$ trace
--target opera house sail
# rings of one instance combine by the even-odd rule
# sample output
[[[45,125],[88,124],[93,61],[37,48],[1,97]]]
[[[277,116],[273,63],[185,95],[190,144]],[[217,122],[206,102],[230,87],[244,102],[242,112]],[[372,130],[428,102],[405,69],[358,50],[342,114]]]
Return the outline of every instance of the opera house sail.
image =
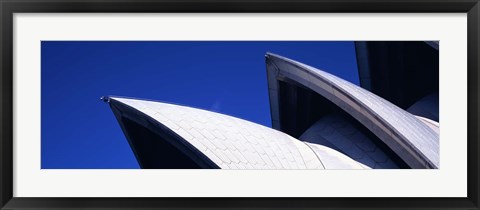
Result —
[[[227,115],[190,107],[148,100],[111,96],[102,99],[109,104],[129,143],[141,168],[150,169],[384,169],[407,168],[434,169],[439,168],[439,136],[438,107],[436,113],[437,118],[419,115],[426,108],[421,104],[428,104],[433,96],[417,97],[410,109],[401,107],[361,87],[321,70],[278,55],[267,53],[266,58],[268,86],[272,124],[271,128]]]

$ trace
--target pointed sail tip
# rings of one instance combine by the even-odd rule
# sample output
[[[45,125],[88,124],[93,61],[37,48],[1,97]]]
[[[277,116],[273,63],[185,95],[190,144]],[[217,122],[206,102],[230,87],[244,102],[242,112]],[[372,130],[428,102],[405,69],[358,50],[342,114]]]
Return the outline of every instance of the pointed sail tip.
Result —
[[[109,103],[110,102],[110,98],[107,96],[104,96],[100,97],[100,100],[104,102]]]
[[[286,58],[280,55],[270,52],[266,52],[265,57],[267,59],[271,59],[275,58],[284,60],[288,58]]]
[[[265,54],[265,56],[264,56],[266,61],[270,60],[273,58],[271,57],[276,57],[277,55],[273,53],[267,51]]]

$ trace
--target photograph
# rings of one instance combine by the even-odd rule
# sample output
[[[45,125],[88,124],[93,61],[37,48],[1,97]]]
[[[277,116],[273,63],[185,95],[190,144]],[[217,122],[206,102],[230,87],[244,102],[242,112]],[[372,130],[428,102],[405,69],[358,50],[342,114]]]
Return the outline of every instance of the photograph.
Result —
[[[347,0],[271,1],[147,0],[96,0],[82,1],[50,0],[22,1],[0,0],[1,28],[1,81],[0,209],[243,209],[479,209],[479,133],[479,40],[480,0],[384,1]]]
[[[59,41],[41,41],[41,169],[220,169],[243,170],[299,170],[416,169],[440,169],[439,62],[440,41],[436,40],[398,41],[181,41]]]

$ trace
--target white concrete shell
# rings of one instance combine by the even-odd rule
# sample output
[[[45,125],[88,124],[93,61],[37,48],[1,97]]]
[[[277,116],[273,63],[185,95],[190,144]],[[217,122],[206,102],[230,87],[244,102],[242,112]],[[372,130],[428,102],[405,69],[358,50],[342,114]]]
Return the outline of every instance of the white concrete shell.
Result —
[[[359,121],[380,139],[404,161],[412,168],[439,168],[439,134],[415,116],[374,94],[356,85],[323,71],[287,58],[273,54],[267,54],[267,70],[269,90],[269,95],[271,103],[272,121],[273,128],[279,128],[280,122],[278,98],[278,78],[287,78],[303,85],[319,94],[332,102]]]
[[[213,112],[189,107],[151,101],[118,97],[109,97],[108,101],[118,119],[125,117],[133,118],[143,125],[158,132],[172,132],[179,136],[173,144],[186,145],[194,150],[184,149],[186,154],[194,159],[208,159],[205,168],[238,169],[361,169],[369,167],[355,161],[341,153],[324,146],[303,142],[276,130],[237,118]],[[127,136],[128,131],[122,126]],[[208,166],[209,162],[214,163]]]
[[[366,167],[374,169],[392,169],[399,168],[389,156],[380,148],[376,145],[364,134],[342,117],[332,114],[330,114],[323,117],[307,129],[299,138],[302,141],[313,143],[317,145],[321,145],[341,152],[357,162],[362,164]]]

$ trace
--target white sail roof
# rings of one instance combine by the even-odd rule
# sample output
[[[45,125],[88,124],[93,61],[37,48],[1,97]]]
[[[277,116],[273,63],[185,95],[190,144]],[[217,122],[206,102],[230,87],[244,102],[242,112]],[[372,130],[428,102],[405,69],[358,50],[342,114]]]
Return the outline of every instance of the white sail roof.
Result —
[[[136,110],[145,117],[152,118],[180,136],[187,142],[196,148],[222,169],[360,169],[368,167],[355,161],[341,153],[321,145],[303,142],[279,131],[241,119],[226,115],[199,109],[188,107],[152,101],[117,97],[109,97],[110,103],[122,103]]]
[[[275,102],[278,98],[278,90],[276,78],[281,77],[286,77],[303,85],[323,96],[332,102],[362,123],[366,127],[377,136],[408,164],[412,168],[439,168],[439,134],[413,115],[398,107],[386,100],[360,87],[326,72],[290,59],[277,55],[268,53],[267,56],[267,63],[269,91],[271,101],[272,117],[272,122],[274,127],[279,125],[279,107]]]

